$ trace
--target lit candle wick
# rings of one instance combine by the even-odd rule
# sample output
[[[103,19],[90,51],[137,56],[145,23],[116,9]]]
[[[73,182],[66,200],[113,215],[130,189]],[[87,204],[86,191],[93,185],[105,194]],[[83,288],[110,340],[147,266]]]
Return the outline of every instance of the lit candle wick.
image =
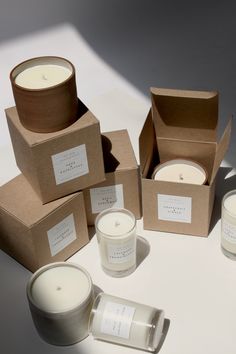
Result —
[[[184,178],[182,174],[179,174],[179,178],[180,180],[184,180]]]
[[[42,74],[42,78],[43,80],[47,80],[47,79],[46,75]]]
[[[115,227],[117,227],[121,224],[120,223],[119,221],[115,221]]]

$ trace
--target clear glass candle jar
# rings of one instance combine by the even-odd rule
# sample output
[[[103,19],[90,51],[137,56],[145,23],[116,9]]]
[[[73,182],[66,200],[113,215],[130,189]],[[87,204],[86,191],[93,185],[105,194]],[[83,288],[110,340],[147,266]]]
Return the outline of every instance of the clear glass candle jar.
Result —
[[[145,305],[121,298],[109,295],[101,292],[96,298],[90,315],[89,326],[89,331],[93,336],[96,339],[102,340],[153,352],[156,350],[160,342],[162,336],[164,321],[164,311]]]
[[[135,270],[136,266],[136,220],[134,214],[125,209],[111,208],[105,210],[98,215],[95,221],[96,232],[99,248],[101,263],[104,272],[111,276],[118,277],[126,276]]]
[[[234,260],[236,260],[236,190],[232,190],[225,195],[222,201],[222,207],[221,230],[221,244],[222,252],[228,257]]]

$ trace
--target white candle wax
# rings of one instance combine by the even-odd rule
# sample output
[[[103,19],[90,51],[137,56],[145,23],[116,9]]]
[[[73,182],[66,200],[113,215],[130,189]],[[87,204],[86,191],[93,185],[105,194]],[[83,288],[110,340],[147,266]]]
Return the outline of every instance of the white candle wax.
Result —
[[[222,248],[225,254],[231,258],[236,259],[236,190],[228,193],[227,193],[223,199],[222,204],[222,211],[221,230],[222,228],[221,237],[221,242]]]
[[[166,162],[157,166],[157,167],[154,171],[152,178],[159,181],[165,181],[183,183],[188,183],[200,185],[204,184],[206,180],[206,172],[203,167],[193,161],[181,159],[175,159]]]
[[[65,266],[58,267],[50,268],[48,270],[40,274],[34,281],[31,289],[31,293],[34,300],[37,306],[45,311],[52,312],[61,312],[69,310],[74,308],[80,305],[86,298],[88,296],[91,289],[87,276],[81,271],[76,268]]]
[[[90,331],[95,338],[113,342],[138,348],[151,351],[154,351],[157,347],[161,338],[164,321],[164,312],[149,306],[137,303],[129,300],[116,297],[103,293],[98,295],[98,297],[95,301],[91,314],[90,323]]]
[[[51,64],[40,64],[42,65],[37,65],[27,68],[18,74],[15,79],[15,83],[20,86],[24,88],[31,89],[42,89],[50,87],[59,84],[69,78],[72,72],[69,68],[59,65]]]
[[[124,209],[107,209],[98,215],[95,222],[96,229],[101,259],[101,263],[104,270],[107,273],[114,276],[122,276],[128,274],[135,269],[136,263],[136,221],[134,215],[130,212]]]

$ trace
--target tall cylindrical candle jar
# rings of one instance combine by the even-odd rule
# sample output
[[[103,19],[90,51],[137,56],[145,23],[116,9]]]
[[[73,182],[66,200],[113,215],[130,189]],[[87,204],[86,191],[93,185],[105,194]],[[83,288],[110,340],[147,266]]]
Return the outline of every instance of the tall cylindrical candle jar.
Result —
[[[230,258],[236,260],[236,190],[232,190],[225,195],[222,201],[222,207],[221,230],[221,247],[224,254]]]
[[[24,127],[30,130],[43,133],[56,131],[65,128],[74,122],[78,117],[78,102],[75,75],[75,69],[72,63],[65,59],[60,57],[48,56],[43,57],[38,57],[27,60],[17,65],[10,73],[10,77],[17,110],[20,120]]]
[[[128,300],[102,293],[100,293],[95,299],[89,322],[89,330],[94,337],[94,338],[119,344],[137,348],[150,351],[152,352],[156,350],[160,342],[162,334],[164,322],[164,312],[155,308]]]
[[[28,282],[27,289],[27,296],[33,320],[39,334],[46,342],[56,345],[68,345],[73,344],[82,340],[88,335],[88,324],[90,313],[94,299],[92,282],[89,274],[85,269],[72,263],[56,262],[45,266],[36,271]]]
[[[95,224],[96,231],[100,254],[101,264],[104,272],[111,276],[118,277],[126,276],[135,270],[136,266],[136,219],[132,212],[125,209],[111,208],[103,211],[96,217]]]

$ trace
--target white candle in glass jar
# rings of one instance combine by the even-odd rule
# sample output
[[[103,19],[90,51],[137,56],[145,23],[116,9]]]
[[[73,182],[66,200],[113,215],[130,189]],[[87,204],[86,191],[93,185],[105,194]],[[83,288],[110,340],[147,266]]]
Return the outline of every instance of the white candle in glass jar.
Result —
[[[96,339],[108,341],[115,343],[129,346],[150,351],[155,351],[157,348],[161,338],[164,324],[164,312],[153,307],[137,303],[132,301],[102,293],[97,296],[94,302],[89,322],[89,330]]]
[[[236,260],[236,190],[235,190],[228,192],[224,197],[222,203],[222,208],[221,229],[221,245],[223,253],[230,258]]]
[[[24,88],[31,89],[39,89],[48,88],[52,86],[60,84],[71,76],[72,72],[69,68],[62,65],[48,64],[41,64],[39,65],[31,66],[25,69],[18,74],[15,79],[15,83],[20,86]]]
[[[110,208],[105,210],[98,215],[95,221],[95,225],[99,248],[102,267],[107,274],[118,277],[130,274],[136,267],[136,221],[134,216],[130,211],[123,209]]]
[[[33,320],[40,335],[44,340],[52,344],[61,345],[69,345],[84,339],[88,334],[88,321],[93,299],[93,288],[91,279],[87,271],[81,267],[71,263],[57,262],[45,266],[39,269],[31,278],[27,286],[27,295]]]
[[[206,170],[199,164],[193,161],[185,159],[173,159],[159,165],[155,169],[152,176],[153,180],[163,181],[183,183],[187,183],[201,185],[205,183],[207,178]]]

